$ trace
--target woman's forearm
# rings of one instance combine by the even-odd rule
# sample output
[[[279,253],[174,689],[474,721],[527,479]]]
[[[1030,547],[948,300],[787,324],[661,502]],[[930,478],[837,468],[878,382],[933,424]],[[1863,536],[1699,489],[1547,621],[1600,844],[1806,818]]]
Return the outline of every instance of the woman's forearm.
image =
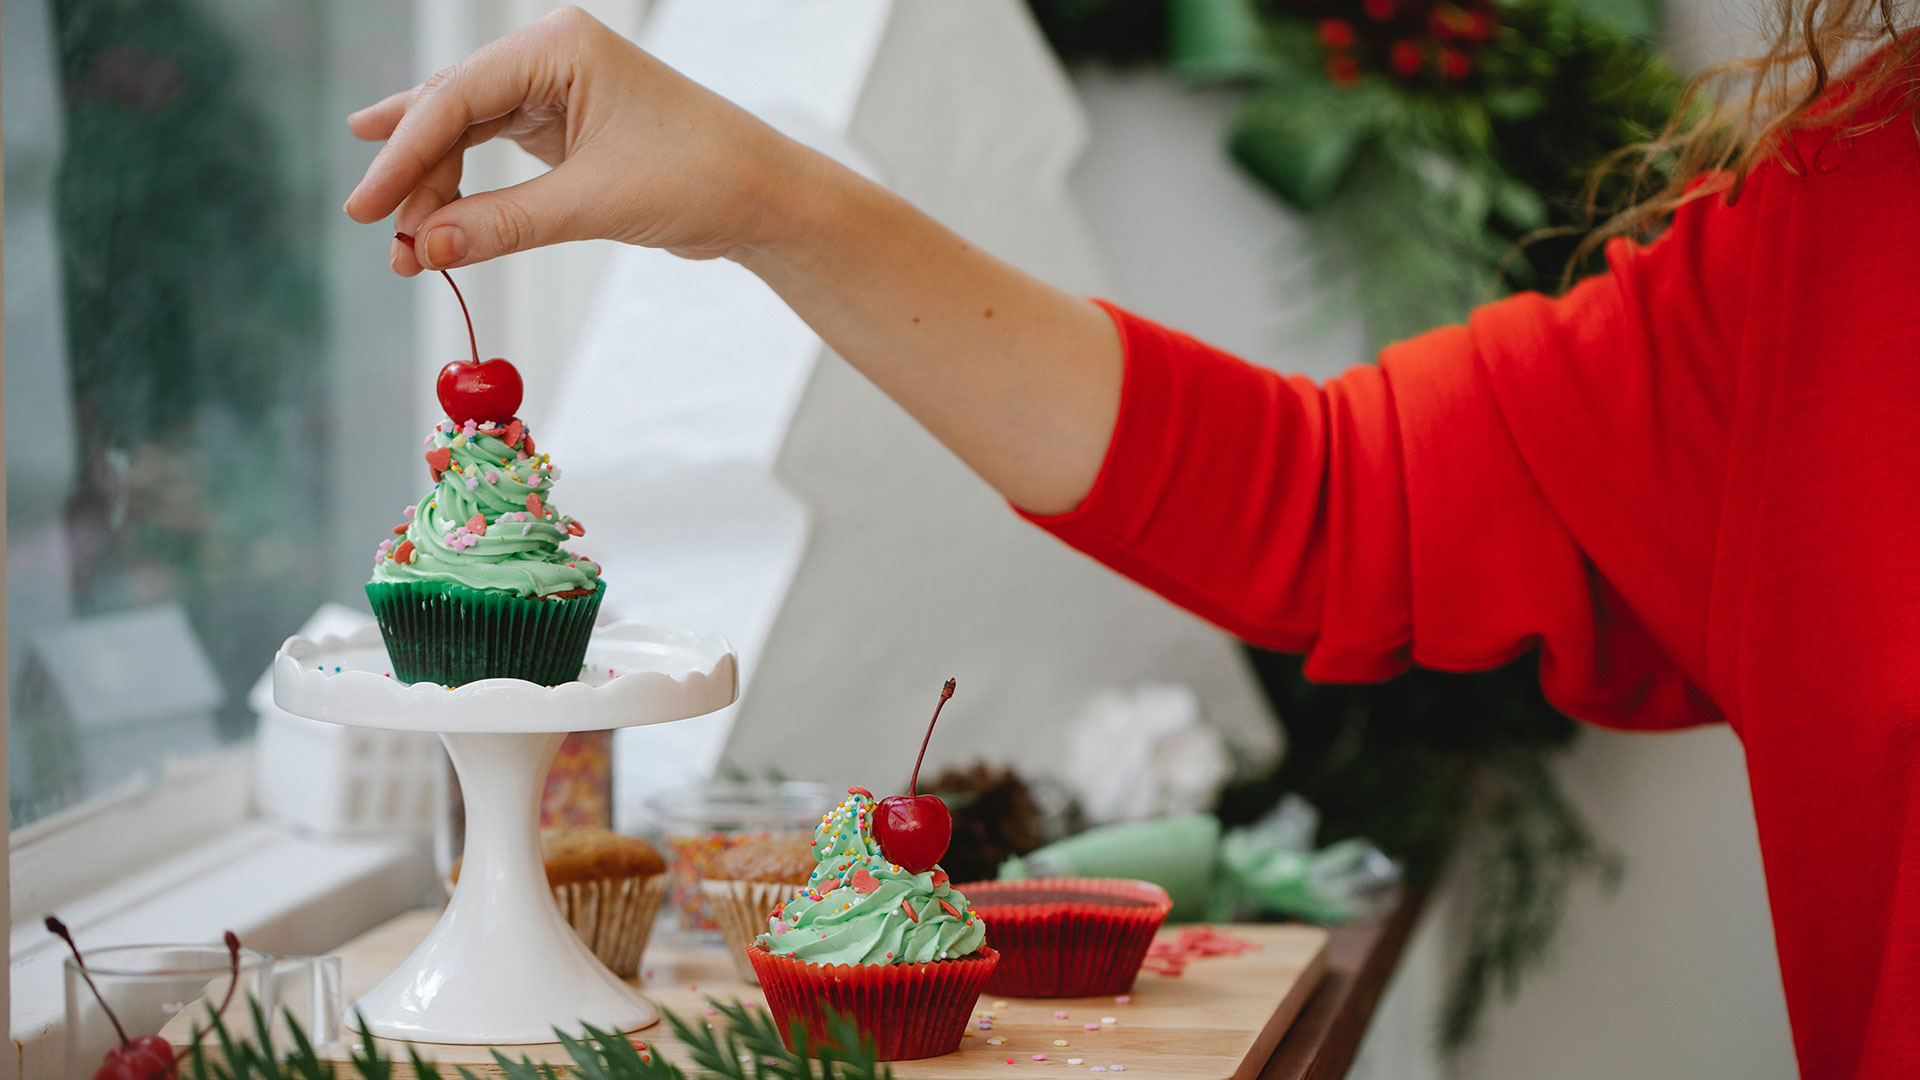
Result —
[[[959,237],[896,195],[809,150],[796,148],[796,174],[770,194],[768,239],[731,255],[767,282],[838,353],[875,383],[1014,505],[1039,515],[1063,512],[1079,505],[1099,471],[1118,408],[1123,363],[1117,331],[1102,309],[1024,273]]]
[[[785,137],[571,6],[487,46],[421,84],[353,114],[348,123],[359,137],[386,142],[343,207],[358,222],[392,216],[397,231],[417,236],[417,245],[393,245],[391,264],[401,274],[463,266],[540,245],[592,238],[618,239],[694,258],[733,257],[765,279],[821,336],[1017,506],[1039,514],[1073,509],[1094,483],[1117,412],[1122,365],[1118,334],[1100,309],[1044,284],[970,245],[886,190]],[[461,192],[465,150],[496,136],[513,139],[552,168],[525,183],[494,191]]]

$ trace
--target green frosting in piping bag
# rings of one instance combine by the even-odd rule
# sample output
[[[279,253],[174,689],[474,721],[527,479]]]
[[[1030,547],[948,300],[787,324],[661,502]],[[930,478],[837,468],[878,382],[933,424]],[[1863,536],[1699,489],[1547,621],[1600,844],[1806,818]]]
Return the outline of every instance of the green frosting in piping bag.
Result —
[[[773,953],[815,964],[864,964],[917,963],[962,957],[979,949],[985,940],[985,924],[939,867],[916,875],[888,861],[871,835],[873,797],[862,789],[850,789],[848,798],[824,818],[815,831],[812,852],[818,863],[805,887],[770,916],[768,931],[755,939]]]
[[[376,554],[373,582],[437,582],[508,592],[531,598],[598,587],[600,567],[568,552],[559,545],[581,532],[578,523],[546,506],[544,500],[560,474],[544,456],[526,453],[532,443],[517,420],[511,427],[439,424],[426,440],[428,467],[439,472],[434,489],[415,507],[409,507],[404,534],[382,542]]]

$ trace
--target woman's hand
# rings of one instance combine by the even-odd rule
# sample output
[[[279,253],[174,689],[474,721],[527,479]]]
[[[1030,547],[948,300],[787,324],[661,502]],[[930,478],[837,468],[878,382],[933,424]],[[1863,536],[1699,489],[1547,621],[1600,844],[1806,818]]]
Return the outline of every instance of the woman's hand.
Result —
[[[389,259],[401,275],[465,265],[534,247],[574,240],[610,238],[698,258],[718,257],[767,240],[764,229],[778,217],[768,209],[773,177],[791,182],[818,158],[732,104],[662,64],[576,7],[565,8],[474,53],[424,82],[351,115],[348,125],[360,139],[387,140],[343,208],[355,220],[367,224],[395,214],[394,229],[416,236],[415,248],[395,242]],[[496,136],[509,138],[550,166],[550,172],[511,188],[462,196],[459,191],[465,151]]]
[[[344,207],[356,221],[370,223],[395,213],[395,228],[416,236],[414,248],[396,243],[389,258],[399,274],[466,265],[524,249],[571,240],[611,238],[696,258],[729,257],[763,278],[840,355],[857,367],[1016,505],[1045,514],[1077,506],[1094,481],[1117,415],[1122,366],[1118,336],[1104,312],[1021,272],[960,238],[890,192],[779,134],[742,110],[675,72],[580,11],[569,7],[486,47],[420,85],[351,116],[357,135],[387,141]],[[462,157],[467,148],[500,135],[512,139],[552,167],[546,174],[508,189],[460,196]]]

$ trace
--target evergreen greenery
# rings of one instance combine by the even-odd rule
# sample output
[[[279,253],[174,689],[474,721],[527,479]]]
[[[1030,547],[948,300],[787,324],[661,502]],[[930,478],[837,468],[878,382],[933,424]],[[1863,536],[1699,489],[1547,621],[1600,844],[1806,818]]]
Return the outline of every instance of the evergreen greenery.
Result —
[[[493,1051],[497,1074],[511,1080],[556,1080],[564,1075],[589,1080],[891,1080],[892,1070],[877,1060],[874,1045],[846,1018],[829,1018],[827,1048],[811,1052],[803,1025],[796,1022],[790,1032],[795,1050],[789,1050],[772,1018],[765,1011],[709,999],[717,1014],[714,1023],[688,1023],[669,1011],[663,1019],[687,1049],[694,1071],[689,1073],[661,1056],[655,1047],[622,1034],[583,1025],[584,1038],[556,1031],[556,1038],[572,1062],[570,1066],[545,1065]],[[317,1052],[290,1013],[283,1020],[292,1051],[282,1056],[263,1048],[274,1046],[266,1017],[256,1003],[251,1011],[252,1037],[236,1037],[218,1015],[211,1018],[206,1039],[196,1039],[185,1055],[181,1075],[189,1080],[393,1080],[396,1064],[372,1038],[362,1036],[350,1056],[352,1072],[344,1073]],[[448,1075],[409,1046],[408,1071],[418,1080],[446,1080]],[[465,1080],[479,1080],[469,1068],[455,1067],[452,1074]]]

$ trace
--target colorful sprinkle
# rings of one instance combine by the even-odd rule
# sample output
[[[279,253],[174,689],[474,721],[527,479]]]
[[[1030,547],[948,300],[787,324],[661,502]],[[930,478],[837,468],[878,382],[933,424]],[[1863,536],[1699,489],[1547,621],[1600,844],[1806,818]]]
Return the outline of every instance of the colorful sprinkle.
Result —
[[[1032,1060],[1037,1061],[1047,1061],[1047,1055],[1043,1054],[1032,1054]]]
[[[986,1040],[988,1044],[996,1046],[1004,1044],[1004,1038],[995,1036]]]
[[[1069,1045],[1068,1041],[1064,1039],[1055,1039],[1052,1044],[1058,1047],[1065,1047]]]
[[[1071,1065],[1078,1065],[1083,1063],[1084,1059],[1076,1057],[1072,1057],[1065,1060]]]
[[[1053,1014],[1056,1019],[1066,1019],[1070,1016],[1065,1010],[1058,1010]]]
[[[1105,1016],[1100,1019],[1100,1024],[1109,1025],[1117,1024],[1117,1018],[1112,1016]]]
[[[1095,1023],[1088,1023],[1083,1025],[1083,1029],[1089,1031],[1096,1031],[1099,1029],[1099,1025]]]
[[[1128,1005],[1131,1003],[1131,999],[1130,995],[1118,995],[1114,1000],[1116,1005]]]

